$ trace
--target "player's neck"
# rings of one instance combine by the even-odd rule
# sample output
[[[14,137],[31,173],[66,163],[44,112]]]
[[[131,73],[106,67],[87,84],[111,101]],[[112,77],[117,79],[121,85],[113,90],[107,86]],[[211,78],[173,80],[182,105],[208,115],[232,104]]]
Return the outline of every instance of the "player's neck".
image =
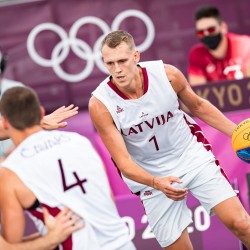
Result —
[[[10,130],[9,132],[12,139],[15,145],[16,146],[17,146],[27,138],[33,134],[38,132],[42,130],[42,129],[40,125],[36,125],[30,128],[26,128],[26,129],[22,131],[14,129]]]
[[[137,99],[144,95],[144,79],[142,71],[143,70],[139,67],[137,67],[137,71],[138,70],[134,78],[134,79],[125,86],[120,86],[113,81],[112,82],[122,93],[130,99]]]

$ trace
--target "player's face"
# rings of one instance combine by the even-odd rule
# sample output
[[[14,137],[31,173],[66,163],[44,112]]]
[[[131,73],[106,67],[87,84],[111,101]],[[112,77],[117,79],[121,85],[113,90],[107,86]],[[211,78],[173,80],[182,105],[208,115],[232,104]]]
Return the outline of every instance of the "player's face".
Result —
[[[137,63],[139,62],[140,56],[139,52],[130,48],[129,45],[124,42],[123,42],[115,48],[111,48],[106,45],[104,45],[102,49],[102,53],[104,64],[107,69],[112,76],[114,81],[119,85],[121,86],[125,86],[129,84],[135,78],[138,71],[137,68]]]

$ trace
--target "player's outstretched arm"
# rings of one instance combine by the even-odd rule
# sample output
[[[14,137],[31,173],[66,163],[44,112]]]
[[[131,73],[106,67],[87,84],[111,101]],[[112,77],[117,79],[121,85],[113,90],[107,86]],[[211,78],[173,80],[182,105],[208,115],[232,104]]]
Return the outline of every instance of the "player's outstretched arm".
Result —
[[[64,120],[66,120],[78,114],[78,109],[79,109],[76,105],[76,107],[72,104],[68,106],[67,107],[63,106],[55,110],[55,111],[48,115],[44,116],[41,122],[41,126],[45,129],[48,130],[52,130],[65,127],[67,126],[67,122]],[[0,121],[0,141],[2,140],[9,139],[9,136],[6,130],[3,127],[1,119]]]
[[[76,224],[80,219],[80,217],[76,217],[72,218],[73,212],[66,208],[61,211],[56,217],[51,217],[47,209],[43,207],[44,215],[44,220],[46,225],[48,229],[48,234],[43,237],[39,238],[35,240],[25,242],[16,244],[8,244],[0,235],[0,249],[5,250],[50,250],[54,249],[57,245],[65,240],[74,232],[82,228],[83,224]]]
[[[202,98],[195,93],[190,86],[182,72],[173,66],[171,65],[165,65],[166,74],[172,86],[180,100],[183,102],[193,115],[206,123],[212,127],[220,131],[226,135],[231,137],[234,130],[237,125],[230,120],[220,111],[213,105],[208,101]]]
[[[67,127],[67,123],[65,120],[78,114],[78,110],[79,108],[74,106],[72,103],[71,105],[67,106],[68,107],[63,106],[55,110],[55,111],[48,115],[44,116],[41,122],[41,126],[45,129],[48,130],[52,130],[65,127],[66,125]]]

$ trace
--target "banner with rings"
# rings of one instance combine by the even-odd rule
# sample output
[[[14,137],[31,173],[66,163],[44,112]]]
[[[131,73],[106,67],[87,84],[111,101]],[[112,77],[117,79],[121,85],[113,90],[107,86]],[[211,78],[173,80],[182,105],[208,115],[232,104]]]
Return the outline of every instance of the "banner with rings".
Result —
[[[48,113],[63,105],[75,104],[83,111],[69,122],[67,129],[86,134],[94,130],[87,113],[88,102],[92,92],[107,74],[103,64],[99,49],[101,40],[106,33],[118,29],[125,29],[134,36],[137,48],[141,53],[141,61],[162,59],[166,63],[172,64],[186,74],[188,52],[191,46],[197,42],[194,32],[193,12],[201,4],[200,0],[189,1],[179,0],[142,0],[125,0],[121,1],[105,0],[18,0],[14,1],[0,1],[0,46],[6,49],[8,56],[8,64],[3,77],[19,81],[35,89],[39,96],[42,104]],[[193,222],[187,227],[194,244],[194,249],[204,250],[219,249],[240,249],[240,244],[219,222],[216,218],[207,216],[201,206],[191,199],[190,205]],[[222,109],[230,107],[234,121],[239,122],[250,113],[238,114],[236,109],[249,108],[249,80],[245,79],[236,84],[235,82],[219,84],[211,87],[198,87],[194,90],[202,96],[207,98]],[[131,235],[138,249],[161,249],[155,239],[148,224],[142,206],[135,196],[129,197],[122,195],[115,200],[119,213],[126,218],[125,222],[129,225]],[[204,131],[213,139],[212,143],[220,161],[229,170],[227,172],[233,181],[236,176],[245,205],[248,201],[248,192],[245,182],[245,175],[247,171],[239,160],[226,150],[223,136],[216,133],[209,127],[203,125]],[[227,16],[233,20],[235,31],[249,24],[248,3],[244,0],[236,1],[239,5],[245,2],[246,8],[246,14],[239,16],[235,9],[235,0],[227,0]],[[213,1],[221,6],[221,0]],[[117,179],[114,186],[119,187]],[[104,158],[110,160],[109,154]],[[101,147],[101,151],[105,154],[105,150]],[[87,115],[82,117],[83,112]],[[233,159],[229,158],[229,153]],[[102,147],[101,143],[97,144]]]
[[[47,22],[36,25],[31,31],[28,36],[27,43],[27,49],[32,60],[39,65],[45,67],[51,67],[60,79],[70,82],[79,82],[89,77],[93,70],[95,63],[101,72],[108,73],[104,66],[101,57],[100,48],[100,44],[105,35],[114,30],[119,30],[122,22],[131,17],[140,19],[146,27],[146,35],[144,40],[141,44],[137,44],[137,49],[141,52],[143,52],[150,48],[155,37],[155,30],[154,25],[150,17],[140,10],[130,9],[121,12],[115,17],[110,27],[104,20],[95,16],[89,16],[81,17],[72,24],[68,34],[67,33],[64,28],[54,23],[47,23]],[[35,42],[39,32],[52,31],[56,33],[61,39],[53,48],[50,59],[46,59],[40,56],[35,47]],[[67,57],[70,49],[80,58],[86,61],[86,66],[79,74],[70,74],[64,71],[60,65]],[[77,33],[81,27],[88,24],[92,24],[97,26],[104,33],[96,39],[96,40],[92,49],[86,41],[77,38]]]
[[[8,51],[8,65],[5,71],[5,77],[19,81],[34,88],[38,93],[44,106],[50,112],[59,106],[69,103],[73,103],[86,110],[92,92],[103,79],[107,76],[107,72],[103,64],[99,49],[101,40],[108,32],[119,29],[125,30],[133,35],[137,48],[141,53],[141,61],[154,60],[161,60],[174,65],[185,72],[186,67],[188,50],[196,36],[181,29],[188,26],[188,19],[183,17],[176,19],[174,14],[184,8],[186,15],[193,13],[193,8],[186,3],[176,1],[156,1],[146,0],[142,1],[126,0],[122,1],[82,0],[20,0],[0,2],[0,45]],[[191,18],[189,26],[193,26]]]

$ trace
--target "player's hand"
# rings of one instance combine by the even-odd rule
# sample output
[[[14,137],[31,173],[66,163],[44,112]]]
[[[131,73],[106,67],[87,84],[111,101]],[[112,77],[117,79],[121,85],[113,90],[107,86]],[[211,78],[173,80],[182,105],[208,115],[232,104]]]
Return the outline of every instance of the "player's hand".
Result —
[[[68,107],[63,106],[55,110],[55,111],[48,115],[44,116],[43,120],[41,122],[41,126],[45,129],[47,130],[51,130],[65,127],[67,126],[67,122],[65,120],[69,118],[78,114],[78,110],[79,108],[74,106],[72,103],[71,105],[67,106]]]
[[[74,214],[70,209],[66,208],[63,209],[56,217],[52,217],[49,213],[47,209],[43,206],[44,220],[48,230],[48,234],[45,236],[48,238],[56,245],[64,241],[74,232],[84,227],[83,223],[79,223],[80,217],[78,216],[73,216]]]
[[[175,184],[173,183],[177,183],[181,184],[183,182],[177,177],[172,176],[169,176],[165,177],[154,177],[154,188],[159,190],[163,192],[167,197],[175,201],[179,201],[185,199],[187,195],[188,191],[188,189],[186,188],[180,188],[174,187]]]

